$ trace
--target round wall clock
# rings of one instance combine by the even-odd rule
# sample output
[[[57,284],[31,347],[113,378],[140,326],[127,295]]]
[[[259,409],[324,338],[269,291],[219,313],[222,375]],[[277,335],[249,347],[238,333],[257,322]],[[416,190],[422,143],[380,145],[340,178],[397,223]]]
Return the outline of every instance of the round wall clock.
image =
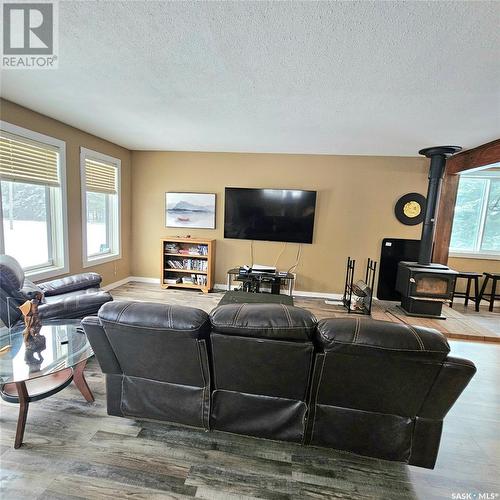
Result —
[[[425,214],[426,199],[421,193],[409,193],[402,196],[397,202],[395,206],[395,216],[400,222],[406,225],[416,225],[422,222]]]

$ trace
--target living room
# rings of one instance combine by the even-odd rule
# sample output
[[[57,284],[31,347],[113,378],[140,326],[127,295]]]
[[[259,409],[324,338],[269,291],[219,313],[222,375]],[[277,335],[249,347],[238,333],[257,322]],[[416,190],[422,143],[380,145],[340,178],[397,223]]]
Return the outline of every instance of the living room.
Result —
[[[4,3],[4,32],[0,112],[2,333],[1,353],[2,498],[185,498],[457,498],[498,494],[498,391],[500,249],[498,100],[499,8],[496,3],[400,2],[138,2]],[[53,44],[46,44],[46,31],[14,22],[22,15],[50,23]],[[52,53],[29,48],[34,39],[21,37],[26,26]],[[209,214],[198,224],[194,199]]]

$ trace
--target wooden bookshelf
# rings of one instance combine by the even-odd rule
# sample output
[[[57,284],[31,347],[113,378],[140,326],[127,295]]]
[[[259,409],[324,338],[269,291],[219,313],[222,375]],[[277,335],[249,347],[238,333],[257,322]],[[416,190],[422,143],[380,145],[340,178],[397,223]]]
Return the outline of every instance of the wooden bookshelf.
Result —
[[[197,289],[207,293],[213,288],[214,283],[215,261],[215,239],[184,238],[172,237],[161,239],[161,284],[162,288],[188,288]],[[167,279],[174,280],[180,279],[183,281],[176,283],[166,283]],[[186,282],[187,278],[191,278],[193,282]]]
[[[206,275],[209,273],[206,271],[196,270],[192,269],[188,269],[170,268],[168,267],[163,270],[168,271],[170,271],[182,273],[201,274]]]
[[[165,253],[164,255],[168,256],[185,257],[186,257],[186,254],[172,253]],[[201,256],[194,256],[198,259],[207,259],[208,257],[209,256],[205,256],[199,255]]]

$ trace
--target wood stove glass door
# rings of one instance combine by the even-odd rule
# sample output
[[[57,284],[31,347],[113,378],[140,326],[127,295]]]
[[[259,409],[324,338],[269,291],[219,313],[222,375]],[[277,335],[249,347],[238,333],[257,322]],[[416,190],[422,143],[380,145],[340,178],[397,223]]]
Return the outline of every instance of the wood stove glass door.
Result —
[[[433,297],[433,296],[440,297],[447,296],[449,293],[450,278],[442,276],[435,276],[427,274],[419,274],[414,276],[415,282],[414,287],[415,295]]]

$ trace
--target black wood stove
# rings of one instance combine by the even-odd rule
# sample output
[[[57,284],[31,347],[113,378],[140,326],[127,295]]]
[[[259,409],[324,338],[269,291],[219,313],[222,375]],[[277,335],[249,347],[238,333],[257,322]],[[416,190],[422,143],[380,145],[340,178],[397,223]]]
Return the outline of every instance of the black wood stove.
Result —
[[[431,159],[425,216],[422,231],[418,262],[399,262],[396,283],[396,289],[401,295],[401,308],[407,315],[444,319],[441,313],[443,302],[451,299],[458,273],[444,265],[431,262],[435,228],[435,219],[447,157],[458,152],[463,148],[456,146],[442,146],[423,149],[418,153]]]

